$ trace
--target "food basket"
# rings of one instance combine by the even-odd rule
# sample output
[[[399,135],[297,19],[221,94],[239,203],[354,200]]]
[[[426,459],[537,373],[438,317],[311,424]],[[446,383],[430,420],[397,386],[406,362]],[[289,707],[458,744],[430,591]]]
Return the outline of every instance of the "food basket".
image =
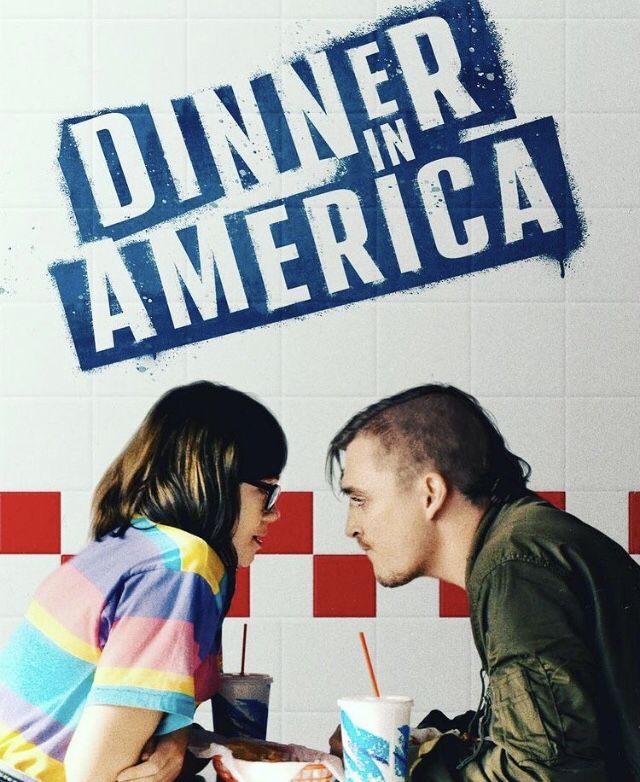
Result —
[[[238,752],[237,747],[217,743],[215,734],[208,734],[207,740],[203,742],[202,737],[206,732],[202,731],[196,746],[190,743],[189,750],[198,757],[210,759],[221,782],[330,782],[335,779],[342,782],[344,773],[341,760],[337,757],[298,745],[285,745],[255,740],[243,740],[243,752]]]
[[[242,779],[246,782],[250,780],[269,780],[285,782],[331,782],[334,778],[334,773],[321,763],[311,763],[305,764],[290,762],[280,762],[276,763],[255,761],[244,761],[236,760],[234,765],[239,766],[243,774]],[[237,778],[226,767],[220,755],[215,755],[212,759],[212,763],[221,782],[242,782]],[[302,766],[299,770],[295,767]]]

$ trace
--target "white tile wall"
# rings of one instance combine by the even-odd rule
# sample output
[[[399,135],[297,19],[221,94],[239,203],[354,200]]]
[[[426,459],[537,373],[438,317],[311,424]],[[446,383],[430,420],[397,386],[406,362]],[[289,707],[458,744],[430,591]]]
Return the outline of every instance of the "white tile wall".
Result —
[[[637,249],[640,244],[640,209],[593,208],[586,211],[586,218],[589,234],[589,239],[573,260],[567,271],[566,284],[567,299],[578,302],[636,302],[640,300],[640,264],[636,263]]]
[[[497,269],[489,269],[474,275],[470,278],[471,290],[471,297],[474,302],[524,302],[528,301],[547,302],[564,302],[566,285],[561,276],[559,264],[553,260],[534,259],[511,264]]]
[[[59,304],[29,304],[11,303],[6,305],[0,325],[0,342],[3,348],[0,354],[0,375],[4,376],[3,390],[9,396],[37,396],[41,397],[68,396],[87,397],[91,390],[91,379],[78,369],[75,354],[70,348],[68,332],[65,324],[61,318]],[[37,339],[32,339],[29,361],[25,363],[24,342],[14,337],[28,323],[31,334],[37,334]],[[47,377],[47,383],[42,383],[43,377]]]
[[[93,84],[93,99],[95,110],[106,106],[121,107],[186,95],[186,22],[182,19],[127,19],[102,19],[95,22],[93,28],[94,45]]]
[[[309,555],[264,555],[257,556],[251,568],[251,617],[304,617],[311,618],[313,614],[313,557]],[[277,579],[273,578],[277,573]]]
[[[61,498],[61,554],[74,554],[80,551],[89,541],[89,532],[91,516],[91,492],[65,491]]]
[[[356,411],[374,401],[374,397],[348,397],[288,397],[283,399],[283,425],[288,434],[290,450],[286,474],[287,488],[291,490],[325,490],[327,486],[324,473],[324,467],[327,447],[331,439]]]
[[[336,496],[332,491],[326,490],[314,491],[313,497],[314,519],[314,540],[313,545],[315,554],[352,554],[361,553],[355,541],[344,534],[346,521],[347,507],[346,499]]]
[[[610,491],[604,491],[596,484],[590,491],[568,491],[566,497],[566,509],[583,521],[597,528],[612,538],[620,545],[626,549],[628,545],[629,536],[628,525],[628,493],[623,491],[614,492]]]
[[[215,340],[204,342],[184,350],[187,362],[187,376],[189,381],[195,381],[202,378],[213,379],[249,392],[263,396],[279,395],[282,391],[282,334],[279,325],[253,329],[249,339],[247,333],[230,334]]]
[[[368,396],[376,393],[376,304],[365,302],[362,306],[341,308],[316,317],[294,320],[283,332],[283,393],[288,396]],[[322,330],[323,340],[316,340],[318,327]],[[345,332],[349,334],[349,340],[344,340]]]
[[[258,72],[268,71],[276,67],[281,60],[281,47],[282,25],[281,18],[243,19],[241,23],[232,19],[216,19],[194,18],[188,24],[187,79],[188,91],[192,92],[214,86],[228,84],[236,78]],[[238,54],[239,50],[243,52],[240,69]]]
[[[446,622],[436,619],[424,619],[414,618],[410,621],[386,618],[378,621],[376,627],[377,651],[376,655],[377,673],[381,689],[389,694],[408,695],[414,699],[413,718],[416,723],[431,709],[440,708],[446,712],[461,713],[477,705],[470,702],[470,625],[467,619],[450,619]],[[442,663],[446,659],[446,675],[443,675]]]
[[[516,89],[514,97],[514,106],[518,114],[537,114],[542,115],[555,114],[565,109],[565,33],[563,21],[556,19],[526,19],[507,19],[497,25],[503,41],[504,55],[512,65]],[[539,51],[544,51],[544,57],[536,56]]]
[[[569,18],[592,18],[607,19],[616,18],[627,19],[640,17],[640,8],[635,0],[566,0],[567,4],[567,14]]]
[[[483,0],[484,7],[498,25],[517,85],[516,105],[522,119],[552,114],[559,124],[563,150],[587,219],[589,236],[561,280],[557,265],[537,259],[300,321],[255,330],[83,375],[78,372],[47,268],[52,259],[79,256],[74,226],[59,186],[57,126],[59,119],[99,108],[173,97],[277,66],[282,58],[349,32],[397,4],[396,0],[64,0],[0,0],[0,69],[4,75],[0,97],[0,491],[62,491],[62,552],[74,553],[86,542],[91,490],[155,399],[173,385],[201,378],[220,380],[259,395],[282,419],[292,445],[285,488],[314,492],[314,551],[320,554],[359,553],[353,542],[344,536],[345,508],[331,493],[323,475],[327,442],[355,411],[385,394],[432,380],[452,382],[474,393],[495,416],[511,448],[531,462],[533,488],[566,491],[567,509],[626,545],[628,491],[640,490],[638,448],[640,437],[639,308],[640,138],[640,4],[635,0]],[[370,690],[356,633],[365,629],[383,688],[415,697],[414,721],[434,706],[453,713],[475,706],[479,695],[478,662],[466,619],[438,619],[438,584],[425,580],[394,590],[377,587],[377,619],[312,619],[312,557],[264,555],[253,565],[248,667],[274,675],[269,737],[323,747],[337,720],[337,697]],[[7,637],[37,584],[60,560],[54,556],[0,555],[0,643]],[[239,668],[243,619],[228,619],[224,631],[226,668]]]
[[[33,19],[44,18],[63,18],[78,19],[91,16],[92,0],[31,0],[27,3],[17,3],[12,0],[0,0],[0,17],[5,18],[29,18]]]
[[[21,555],[0,555],[0,571],[5,588],[0,599],[0,616],[9,620],[9,630],[11,622],[24,613],[28,607],[33,596],[33,583],[37,584],[49,575],[59,564],[60,560],[58,556],[52,555],[32,555],[28,557]],[[6,585],[10,585],[10,590],[6,589]]]
[[[187,0],[139,0],[111,0],[105,3],[99,2],[94,4],[94,18],[114,18],[118,19],[147,18],[155,19],[162,18],[184,17]]]
[[[637,137],[640,131],[640,115],[636,113],[613,114],[597,113],[566,113],[566,156],[569,169],[575,179],[583,207],[624,207],[628,209],[640,205],[640,184],[636,175],[640,161],[640,150],[637,145],[628,143],[629,139]],[[619,85],[611,85],[610,89],[619,89]]]
[[[0,28],[0,70],[5,74],[11,73],[11,78],[4,78],[0,87],[0,103],[3,112],[70,112],[81,112],[89,106],[91,93],[92,49],[91,24],[87,19],[5,19]],[[14,7],[22,4],[14,3]]]
[[[400,588],[387,588],[377,585],[377,617],[437,617],[439,613],[439,583],[434,579],[421,579],[414,579],[414,581]]]
[[[397,303],[390,299],[386,299],[378,305],[378,339],[377,362],[378,390],[380,395],[394,393],[410,386],[428,382],[445,382],[468,388],[470,377],[468,350],[470,331],[469,304],[447,303]]]
[[[626,89],[611,89],[611,74],[615,74],[615,78],[620,85],[637,84],[640,79],[640,59],[630,55],[640,37],[640,22],[629,19],[579,19],[567,23],[567,72],[572,88],[567,94],[566,110],[578,112],[613,112],[627,113],[640,111],[640,96],[637,90],[629,94]],[[602,51],[607,51],[607,67],[603,68],[601,59],[594,56],[594,44]]]
[[[565,316],[563,306],[559,304],[537,303],[498,303],[474,305],[472,313],[471,344],[471,384],[475,393],[482,395],[503,395],[518,396],[557,395],[564,393]]]
[[[92,450],[91,411],[91,401],[80,396],[63,398],[27,396],[11,397],[7,395],[3,397],[0,409],[0,429],[3,447],[0,453],[0,474],[4,490],[23,491],[47,491],[88,490],[92,485],[90,454]],[[47,379],[45,374],[40,381],[45,384]],[[17,448],[21,455],[18,459]]]
[[[564,17],[565,8],[565,0],[543,0],[543,2],[513,2],[513,0],[484,0],[483,6],[488,14],[491,18],[520,18],[524,19],[547,18],[560,19]]]
[[[222,17],[231,18],[253,19],[258,18],[281,18],[281,0],[262,0],[258,3],[253,0],[236,0],[232,5],[225,0],[187,0],[189,16],[195,18],[214,18],[218,19]]]
[[[638,490],[638,471],[636,462],[640,427],[640,406],[636,397],[619,398],[611,396],[603,396],[596,398],[567,398],[566,439],[566,489],[591,490],[596,486],[600,490],[612,490],[621,491]]]
[[[510,397],[481,397],[481,401],[497,422],[510,450],[514,453],[526,459],[532,468],[531,485],[535,490],[561,490],[565,483],[565,400],[561,397],[527,397],[523,395]]]
[[[376,654],[376,624],[370,619],[316,619],[313,623],[303,620],[287,619],[282,621],[282,662],[283,712],[305,712],[309,710],[309,704],[313,704],[313,710],[329,712],[335,710],[337,698],[347,695],[369,695],[371,685],[368,678],[358,634],[361,630],[365,632],[371,656]]]
[[[0,182],[0,204],[4,207],[23,207],[30,211],[35,207],[65,207],[60,196],[60,175],[56,168],[57,142],[57,123],[60,118],[58,114],[44,112],[44,108],[31,106],[31,109],[37,108],[44,113],[26,113],[28,109],[21,113],[8,111],[2,114],[2,122],[0,126],[0,141],[3,151],[3,176]],[[25,138],[30,138],[29,147],[25,150]],[[67,234],[69,234],[69,223],[67,217]]]
[[[614,395],[640,397],[640,365],[638,361],[638,349],[640,345],[640,304],[617,303],[597,304],[570,304],[567,309],[567,382],[573,393],[582,396]]]

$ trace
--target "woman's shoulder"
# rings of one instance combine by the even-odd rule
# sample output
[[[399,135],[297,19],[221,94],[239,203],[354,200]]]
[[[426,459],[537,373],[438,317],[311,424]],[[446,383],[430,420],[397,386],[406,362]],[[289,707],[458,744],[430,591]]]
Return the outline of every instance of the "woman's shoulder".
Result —
[[[219,592],[226,572],[225,567],[218,553],[201,538],[178,528],[156,523],[146,529],[146,533],[159,548],[159,556],[154,566],[167,568],[193,574],[202,578],[206,581],[214,594]]]

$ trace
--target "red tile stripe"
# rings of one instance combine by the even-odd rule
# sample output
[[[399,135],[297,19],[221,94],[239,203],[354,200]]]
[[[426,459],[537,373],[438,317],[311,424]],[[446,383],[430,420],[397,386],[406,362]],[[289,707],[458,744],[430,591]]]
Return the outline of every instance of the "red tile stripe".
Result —
[[[563,511],[566,511],[566,493],[563,491],[541,491],[537,493],[537,495],[551,504]]]
[[[0,554],[59,554],[63,563],[73,558],[73,554],[61,554],[61,492],[8,492],[0,492]],[[376,617],[376,581],[367,557],[360,555],[313,555],[313,615],[317,617]],[[261,554],[313,554],[313,492],[284,492],[279,501],[280,519],[272,524]],[[441,617],[468,617],[468,603],[465,590],[445,582],[439,582],[439,613]],[[237,573],[237,586],[228,616],[250,617],[250,569],[240,569]],[[631,554],[640,555],[640,491],[628,492],[628,549]],[[562,510],[566,510],[566,494],[562,491],[540,491],[538,495]]]
[[[444,618],[469,617],[469,611],[468,600],[466,591],[456,585],[444,581],[440,581],[439,588],[439,616]]]
[[[313,617],[376,617],[376,582],[370,562],[366,556],[358,555],[315,555],[313,559]]]
[[[313,554],[313,492],[283,492],[277,504],[281,519],[270,524],[263,546],[258,554]]]
[[[232,617],[250,617],[250,568],[241,568],[236,571],[236,587],[229,611],[227,616]]]
[[[61,549],[61,492],[0,492],[0,554],[59,554]]]

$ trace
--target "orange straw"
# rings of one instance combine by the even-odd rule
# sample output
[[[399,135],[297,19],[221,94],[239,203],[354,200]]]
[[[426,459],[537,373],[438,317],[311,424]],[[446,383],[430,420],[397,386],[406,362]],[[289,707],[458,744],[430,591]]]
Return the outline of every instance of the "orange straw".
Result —
[[[244,675],[245,671],[246,646],[247,640],[247,623],[245,623],[243,629],[242,651],[241,656],[241,675]]]
[[[380,692],[374,670],[372,664],[366,640],[364,632],[360,631],[359,635],[363,650],[369,674],[373,688],[375,697],[380,698]]]

